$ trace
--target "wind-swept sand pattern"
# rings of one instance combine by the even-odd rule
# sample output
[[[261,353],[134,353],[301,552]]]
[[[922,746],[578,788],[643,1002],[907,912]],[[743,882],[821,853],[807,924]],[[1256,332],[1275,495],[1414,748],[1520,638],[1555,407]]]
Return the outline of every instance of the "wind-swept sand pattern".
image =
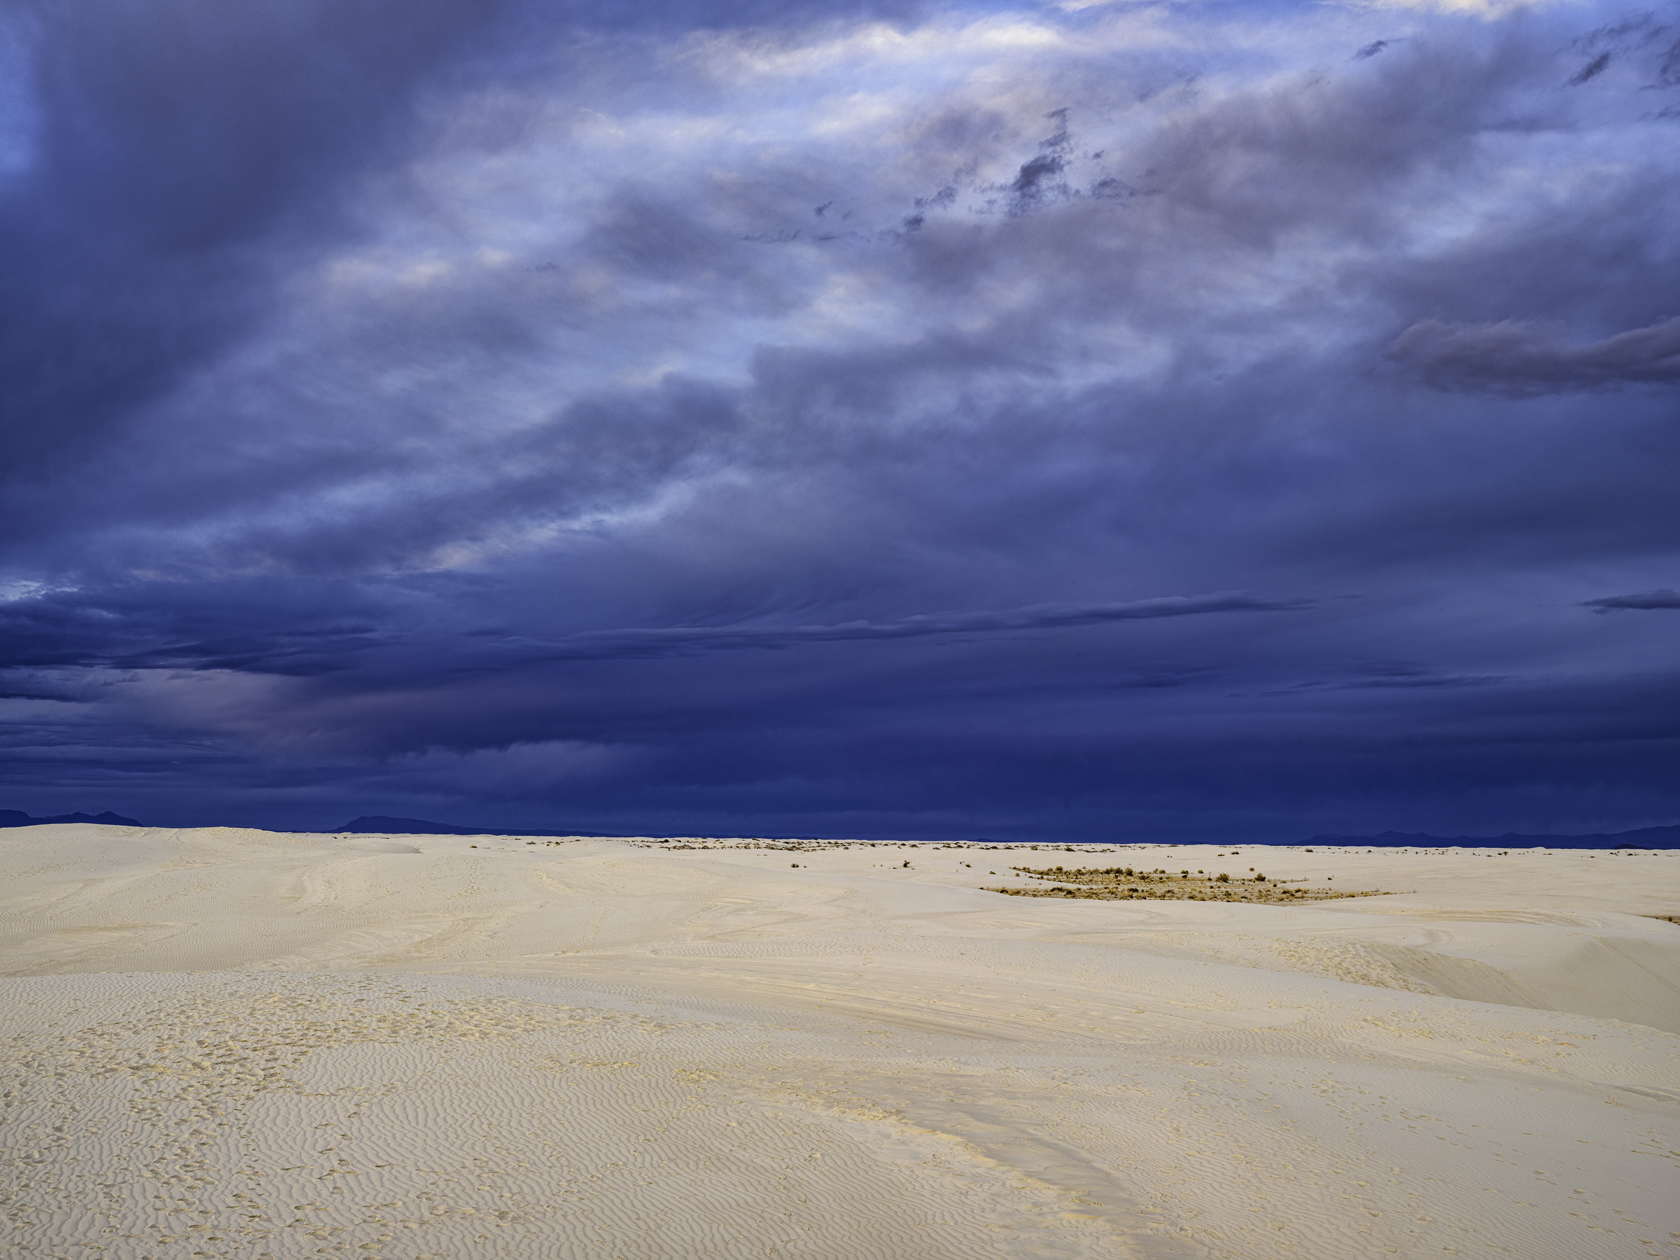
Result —
[[[983,848],[520,840],[502,837],[346,837],[54,826],[0,836],[4,1169],[7,1248],[27,1257],[577,1256],[1050,1257],[1680,1257],[1680,927],[1652,916],[1680,912],[1680,855],[1105,848],[1090,852]],[[1027,880],[1011,867],[1134,865],[1247,876],[1261,853],[1266,876],[1393,895],[1290,905],[1004,897],[983,888]]]

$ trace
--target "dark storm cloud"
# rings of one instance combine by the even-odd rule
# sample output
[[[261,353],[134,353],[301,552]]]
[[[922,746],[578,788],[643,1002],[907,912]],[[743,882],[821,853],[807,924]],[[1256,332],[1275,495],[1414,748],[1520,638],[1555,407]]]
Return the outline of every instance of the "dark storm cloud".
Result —
[[[1592,608],[1596,613],[1604,614],[1622,610],[1667,610],[1680,609],[1680,592],[1673,589],[1657,589],[1645,593],[1606,597],[1582,602],[1582,606]]]
[[[1599,54],[1568,79],[1568,86],[1579,86],[1595,78],[1609,67],[1611,60],[1611,54],[1607,52]]]
[[[217,9],[40,6],[19,30],[33,86],[0,137],[6,290],[7,522],[0,544],[0,734],[17,807],[326,825],[363,811],[626,829],[892,834],[1305,835],[1315,831],[1591,828],[1671,820],[1679,685],[1660,618],[1582,616],[1661,604],[1675,564],[1680,235],[1666,128],[1668,17],[1537,10],[1505,20],[1400,9],[1101,7],[1085,10],[434,4]]]
[[[14,488],[64,474],[144,405],[181,383],[186,373],[250,332],[289,253],[309,250],[332,221],[344,181],[400,154],[415,88],[495,14],[495,7],[443,0],[346,6],[314,1],[230,9],[171,2],[144,6],[95,0],[72,6],[32,3],[13,9],[7,26],[27,51],[27,76],[36,93],[25,172],[0,186],[0,270],[8,277],[0,304],[0,378],[10,419],[0,440],[0,479]],[[30,528],[14,515],[12,530]]]
[[[246,581],[217,583],[214,587],[180,583],[108,587],[95,594],[58,590],[0,603],[0,657],[10,670],[82,668],[128,670],[161,669],[224,669],[267,674],[313,674],[340,668],[348,658],[388,640],[367,617],[388,612],[390,607],[344,586],[302,588],[297,584]]]
[[[220,585],[214,607],[204,607],[202,592],[188,586],[177,600],[160,599],[156,589],[104,592],[95,605],[74,594],[56,593],[0,605],[0,654],[11,668],[93,667],[124,670],[153,669],[229,670],[302,677],[345,669],[371,650],[396,646],[400,637],[369,622],[344,622],[344,606],[321,591],[250,583],[231,611],[220,607],[234,591]],[[807,644],[910,639],[936,636],[1058,629],[1219,613],[1300,611],[1314,603],[1304,599],[1264,599],[1241,591],[1090,605],[1045,604],[1013,609],[922,614],[884,622],[860,620],[829,625],[727,624],[613,629],[581,633],[550,642],[493,633],[494,649],[475,648],[472,633],[449,650],[462,664],[471,664],[489,649],[502,660],[605,660],[661,657],[746,649],[777,650]],[[340,588],[335,594],[375,611],[368,598]],[[293,623],[283,630],[261,628],[281,616]],[[389,618],[398,602],[390,596],[378,611]],[[189,637],[207,629],[223,632],[211,638]]]
[[[1384,662],[1364,666],[1346,678],[1304,680],[1265,694],[1282,695],[1309,691],[1395,688],[1447,688],[1480,687],[1507,681],[1504,675],[1456,675],[1444,674],[1416,662]]]
[[[0,433],[0,516],[11,536],[32,534],[54,514],[55,487],[110,443],[128,437],[140,409],[180,387],[203,366],[257,335],[289,273],[367,228],[345,201],[350,191],[414,158],[415,130],[429,96],[518,60],[518,39],[531,23],[646,32],[720,22],[797,23],[801,5],[551,5],[546,16],[511,0],[386,0],[346,5],[317,0],[213,9],[179,0],[141,6],[106,0],[68,6],[27,0],[4,20],[34,99],[19,129],[24,172],[0,183],[0,378],[9,422]],[[831,11],[834,20],[903,11],[902,6],[861,4]]]
[[[1680,317],[1650,327],[1632,330],[1583,345],[1570,345],[1565,329],[1508,321],[1492,324],[1457,326],[1434,320],[1422,321],[1403,332],[1386,351],[1390,358],[1408,367],[1433,388],[1451,391],[1496,393],[1519,398],[1557,392],[1600,390],[1630,384],[1680,381]]]
[[[536,652],[547,659],[584,659],[660,656],[743,649],[780,649],[804,644],[904,639],[946,635],[1053,629],[1222,612],[1290,611],[1309,607],[1310,600],[1266,600],[1239,591],[1192,597],[1170,597],[1083,606],[1048,604],[1006,610],[921,614],[889,622],[852,621],[833,625],[803,625],[687,626],[625,629],[581,634]]]

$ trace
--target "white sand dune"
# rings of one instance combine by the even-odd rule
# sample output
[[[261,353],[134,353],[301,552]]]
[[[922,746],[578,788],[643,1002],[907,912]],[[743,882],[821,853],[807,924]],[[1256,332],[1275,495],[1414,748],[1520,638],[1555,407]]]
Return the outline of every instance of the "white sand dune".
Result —
[[[1175,848],[1095,851],[834,845],[820,849],[469,837],[350,837],[50,825],[0,833],[5,1246],[18,1257],[372,1257],[455,1260],[477,1257],[1291,1257],[1680,1257],[1680,927],[1649,916],[1680,913],[1680,854]],[[1401,895],[1284,906],[1005,898],[981,886],[1026,882],[1009,867],[1058,863],[1264,873]]]

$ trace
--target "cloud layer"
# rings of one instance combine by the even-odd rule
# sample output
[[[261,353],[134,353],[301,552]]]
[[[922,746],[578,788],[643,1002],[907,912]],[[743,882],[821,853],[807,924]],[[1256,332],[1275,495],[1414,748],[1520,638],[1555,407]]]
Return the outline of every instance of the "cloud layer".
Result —
[[[878,5],[291,4],[227,10],[97,1],[15,6],[0,22],[0,387],[0,716],[9,804],[38,813],[109,808],[150,819],[324,826],[359,812],[587,828],[886,835],[1291,836],[1319,831],[1615,828],[1675,819],[1678,690],[1666,619],[1586,614],[1663,607],[1677,562],[1680,11],[1556,6]]]
[[[1646,328],[1633,330],[1580,346],[1567,345],[1561,327],[1537,327],[1511,321],[1469,326],[1450,326],[1435,320],[1422,321],[1403,332],[1388,349],[1388,356],[1411,367],[1430,387],[1448,391],[1497,393],[1517,397],[1566,392],[1613,389],[1634,384],[1680,382],[1680,317]]]

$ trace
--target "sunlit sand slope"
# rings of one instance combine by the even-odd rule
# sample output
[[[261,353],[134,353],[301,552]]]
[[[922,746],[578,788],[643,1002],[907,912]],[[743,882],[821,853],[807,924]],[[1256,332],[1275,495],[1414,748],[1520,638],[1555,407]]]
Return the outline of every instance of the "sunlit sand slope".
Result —
[[[1680,927],[1650,916],[1680,912],[1680,856],[1135,849],[1085,859],[1327,882],[1397,895],[1289,906],[1019,899],[980,891],[1070,856],[968,848],[767,848],[461,837],[337,837],[56,826],[0,836],[4,1195],[8,1247],[20,1256],[465,1257],[1360,1257],[1365,1256],[1680,1257]]]

